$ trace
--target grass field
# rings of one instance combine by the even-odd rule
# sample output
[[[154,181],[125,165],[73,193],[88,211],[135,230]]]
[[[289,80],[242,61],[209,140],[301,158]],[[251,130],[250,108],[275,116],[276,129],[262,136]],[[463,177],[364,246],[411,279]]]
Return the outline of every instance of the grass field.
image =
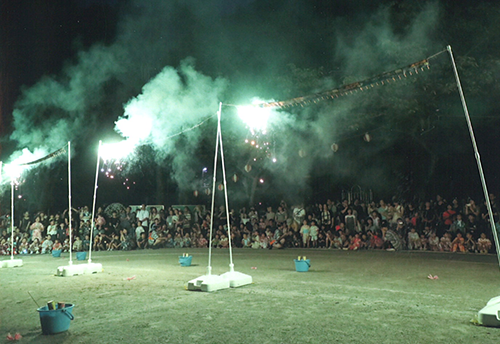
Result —
[[[98,274],[67,277],[54,277],[58,265],[68,265],[68,257],[34,256],[23,257],[24,267],[0,269],[0,341],[5,339],[8,332],[21,334],[23,343],[330,343],[500,343],[500,329],[475,326],[470,321],[490,298],[500,295],[500,274],[496,257],[492,255],[472,255],[417,252],[304,250],[234,250],[235,270],[252,275],[254,283],[243,287],[209,293],[186,291],[187,282],[206,273],[208,249],[162,249],[130,252],[95,252],[92,260],[103,264],[104,271]],[[73,312],[75,317],[68,332],[50,336],[42,335],[37,307],[28,292],[43,306],[49,299],[75,304]],[[227,272],[229,263],[228,250],[213,250],[213,274]],[[305,255],[312,260],[310,272],[296,273],[293,261],[298,255]],[[185,250],[193,255],[193,266],[179,267],[178,258]],[[428,274],[439,275],[439,280],[427,280]]]

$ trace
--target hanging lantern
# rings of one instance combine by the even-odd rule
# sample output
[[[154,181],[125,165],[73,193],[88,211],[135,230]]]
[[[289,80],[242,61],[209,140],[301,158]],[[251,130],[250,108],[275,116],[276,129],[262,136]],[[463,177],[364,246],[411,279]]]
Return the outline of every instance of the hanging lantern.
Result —
[[[305,157],[306,155],[306,154],[305,150],[301,149],[300,149],[298,153],[301,158]]]
[[[234,174],[232,177],[233,182],[236,182],[234,183],[238,182],[239,178],[237,174]]]
[[[193,193],[194,196],[197,197],[199,196],[199,191],[197,190],[196,189]]]
[[[331,145],[331,149],[333,152],[337,152],[339,148],[338,144],[334,143]]]
[[[218,188],[219,191],[222,191],[224,189],[224,185],[223,184],[219,184],[217,188]]]
[[[250,164],[246,164],[244,168],[246,172],[250,172],[252,170],[252,166]]]
[[[371,134],[369,134],[368,132],[364,134],[363,138],[365,142],[370,142],[372,138]]]
[[[211,190],[208,188],[205,189],[205,194],[208,195],[212,194],[211,193]]]

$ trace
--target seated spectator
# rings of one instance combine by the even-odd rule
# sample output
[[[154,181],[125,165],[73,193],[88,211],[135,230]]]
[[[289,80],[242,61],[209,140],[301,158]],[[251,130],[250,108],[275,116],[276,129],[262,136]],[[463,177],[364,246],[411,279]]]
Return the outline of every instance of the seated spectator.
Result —
[[[40,243],[38,239],[39,238],[35,238],[31,244],[29,246],[29,253],[32,254],[39,254],[40,252],[40,247],[41,249]]]
[[[441,251],[440,242],[439,236],[438,238],[436,234],[437,233],[432,233],[429,238],[428,240],[429,248],[432,251]]]
[[[411,228],[410,232],[408,234],[408,249],[411,250],[416,250],[421,248],[420,236],[419,235],[416,231],[415,228]]]
[[[428,239],[423,233],[420,237],[420,250],[425,251],[429,249]]]
[[[466,238],[464,244],[466,251],[472,253],[477,252],[477,245],[471,233],[467,233],[466,236]]]
[[[41,252],[42,254],[49,253],[52,249],[54,243],[53,243],[51,235],[47,235],[47,236],[41,245]]]
[[[62,245],[58,239],[56,239],[52,248],[52,250],[62,250]]]
[[[466,252],[465,245],[464,247],[465,240],[462,235],[461,233],[457,233],[457,235],[455,239],[451,242],[452,247],[451,251],[454,252],[460,251],[461,252]]]
[[[76,237],[76,238],[73,244],[73,250],[78,252],[81,251],[82,251],[82,247],[83,243],[81,239],[79,238],[81,237]]]
[[[451,249],[451,236],[449,233],[445,233],[441,239],[440,240],[440,250],[442,251],[449,252]]]
[[[208,246],[208,242],[206,238],[200,233],[198,238],[197,241],[197,247],[200,248],[206,248]]]
[[[137,241],[137,245],[138,249],[146,249],[148,246],[148,239],[146,237],[146,233],[144,232],[143,231],[140,235],[139,241],[138,239]]]
[[[491,240],[487,238],[485,233],[481,233],[480,237],[477,242],[477,248],[479,252],[483,254],[487,254],[491,248],[492,246]]]

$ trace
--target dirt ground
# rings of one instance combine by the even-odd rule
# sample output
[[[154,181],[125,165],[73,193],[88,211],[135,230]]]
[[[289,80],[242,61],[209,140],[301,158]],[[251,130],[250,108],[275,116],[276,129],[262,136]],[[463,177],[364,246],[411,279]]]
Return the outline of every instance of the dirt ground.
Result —
[[[0,269],[0,342],[5,341],[8,332],[21,334],[23,343],[328,343],[500,343],[500,329],[475,326],[470,321],[490,298],[500,295],[500,274],[496,256],[411,252],[304,250],[234,250],[235,270],[252,275],[254,283],[247,286],[210,293],[187,291],[187,282],[206,273],[208,249],[162,249],[156,250],[121,252],[95,252],[92,261],[103,264],[104,271],[98,274],[67,277],[54,277],[58,265],[68,265],[68,255],[56,259],[48,255],[23,257],[24,267]],[[42,335],[37,305],[29,296],[28,290],[41,306],[51,299],[75,304],[73,311],[75,318],[67,332],[54,335]],[[229,263],[228,250],[213,250],[212,266],[214,275],[227,272]],[[293,260],[299,255],[305,255],[312,260],[309,272],[296,273]],[[177,259],[185,251],[193,255],[193,266],[181,268]],[[438,275],[438,280],[427,279],[428,274]]]

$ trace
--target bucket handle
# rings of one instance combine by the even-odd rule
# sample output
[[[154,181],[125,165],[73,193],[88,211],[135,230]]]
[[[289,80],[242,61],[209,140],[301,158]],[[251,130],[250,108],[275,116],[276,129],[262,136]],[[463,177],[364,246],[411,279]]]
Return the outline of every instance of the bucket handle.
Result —
[[[69,312],[65,309],[63,309],[62,312],[64,314],[71,320],[74,320],[74,318],[73,314]]]

